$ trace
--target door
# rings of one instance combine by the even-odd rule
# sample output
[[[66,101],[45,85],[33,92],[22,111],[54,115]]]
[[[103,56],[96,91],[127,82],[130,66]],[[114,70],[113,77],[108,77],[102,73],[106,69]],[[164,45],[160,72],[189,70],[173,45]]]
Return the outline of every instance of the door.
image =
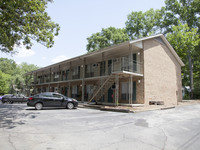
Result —
[[[68,96],[68,89],[69,88],[65,87],[65,91],[64,95],[67,96]]]
[[[105,74],[105,61],[101,62],[100,63],[100,76],[104,76]]]
[[[133,54],[133,72],[137,72],[137,58],[136,54]]]
[[[62,106],[63,100],[64,100],[62,95],[56,94],[51,95],[53,96],[53,106],[60,107],[58,106]]]
[[[121,85],[121,100],[127,101],[128,103],[129,99],[129,82],[122,82]],[[136,100],[136,83],[134,80],[132,83],[132,102],[134,103]]]
[[[109,88],[108,91],[108,101],[109,103],[113,103],[113,98],[114,96],[112,88]]]
[[[133,102],[136,101],[136,82],[134,80],[133,84],[133,88],[132,99]]]
[[[40,96],[42,96],[42,101],[44,106],[46,107],[50,107],[54,105],[54,99],[50,93],[44,93]]]
[[[108,75],[110,75],[112,71],[112,60],[108,60]]]

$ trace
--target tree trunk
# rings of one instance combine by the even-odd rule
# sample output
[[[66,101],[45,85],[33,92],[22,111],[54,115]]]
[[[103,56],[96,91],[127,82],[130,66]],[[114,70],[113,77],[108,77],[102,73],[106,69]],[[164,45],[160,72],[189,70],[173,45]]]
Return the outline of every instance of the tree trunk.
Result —
[[[187,54],[189,66],[189,71],[190,85],[191,92],[190,93],[190,99],[193,99],[193,91],[194,87],[193,82],[193,66],[191,57],[191,53],[189,49],[187,52],[189,53]]]

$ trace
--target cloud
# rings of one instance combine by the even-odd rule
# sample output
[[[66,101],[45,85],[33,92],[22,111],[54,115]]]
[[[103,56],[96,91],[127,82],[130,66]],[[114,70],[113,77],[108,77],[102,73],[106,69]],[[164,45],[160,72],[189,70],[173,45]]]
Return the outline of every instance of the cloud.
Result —
[[[20,46],[16,46],[15,45],[14,50],[17,51],[16,56],[20,58],[29,57],[35,55],[35,52],[31,49],[26,49],[26,47],[25,46],[21,44]]]
[[[51,60],[52,63],[56,63],[69,59],[65,56],[63,55],[59,55],[61,56],[58,56]]]

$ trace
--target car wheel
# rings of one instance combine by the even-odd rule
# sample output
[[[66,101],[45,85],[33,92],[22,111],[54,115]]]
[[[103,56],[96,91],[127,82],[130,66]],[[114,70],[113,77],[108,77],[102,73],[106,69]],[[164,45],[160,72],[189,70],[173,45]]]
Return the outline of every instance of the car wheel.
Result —
[[[41,110],[43,108],[43,104],[41,103],[36,103],[35,106],[36,111],[37,110]]]
[[[68,103],[67,104],[67,108],[69,109],[73,109],[74,108],[74,104],[70,102]]]

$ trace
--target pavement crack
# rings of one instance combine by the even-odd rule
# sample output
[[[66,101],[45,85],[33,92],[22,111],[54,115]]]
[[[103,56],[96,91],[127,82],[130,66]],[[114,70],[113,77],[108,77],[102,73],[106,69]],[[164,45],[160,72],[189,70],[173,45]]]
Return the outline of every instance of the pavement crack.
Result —
[[[168,138],[163,128],[160,128],[163,133],[165,137],[164,145],[162,149],[163,150],[165,150],[166,145]]]
[[[15,150],[17,150],[14,144],[11,139],[11,134],[9,134],[8,139],[9,144],[10,143]]]

